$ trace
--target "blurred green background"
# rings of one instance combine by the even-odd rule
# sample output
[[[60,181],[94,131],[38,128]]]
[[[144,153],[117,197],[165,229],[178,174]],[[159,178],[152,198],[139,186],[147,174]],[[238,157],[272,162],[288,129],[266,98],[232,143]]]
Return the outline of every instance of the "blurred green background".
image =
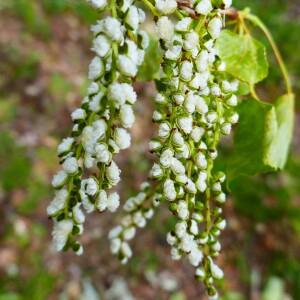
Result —
[[[169,256],[169,247],[165,241],[165,234],[173,224],[166,209],[158,213],[157,217],[132,245],[136,255],[127,267],[121,267],[110,253],[106,237],[110,224],[116,224],[119,214],[113,220],[111,215],[96,215],[89,218],[82,241],[86,249],[84,257],[75,257],[72,253],[56,254],[51,244],[51,221],[47,219],[45,210],[53,194],[50,186],[51,176],[59,168],[55,150],[61,138],[68,136],[71,126],[70,113],[80,102],[86,90],[88,64],[93,56],[90,50],[91,35],[88,27],[97,20],[97,14],[82,0],[0,0],[0,209],[0,300],[31,299],[170,299],[174,300],[191,299],[205,299],[203,287],[193,280],[193,272],[186,262],[172,262]],[[239,178],[233,183],[230,200],[225,204],[225,214],[229,224],[222,237],[223,251],[219,263],[224,267],[226,276],[221,285],[223,299],[262,299],[267,300],[300,299],[300,121],[299,117],[300,75],[300,2],[296,0],[283,1],[277,0],[257,1],[235,0],[234,4],[239,10],[247,6],[265,22],[274,36],[289,70],[296,96],[296,117],[294,138],[289,159],[285,171],[248,178]],[[154,133],[151,127],[152,98],[155,93],[153,84],[135,84],[140,100],[136,106],[137,122],[132,131],[135,145],[126,155],[118,158],[123,170],[121,187],[129,187],[131,191],[121,194],[125,197],[145,179],[150,163],[144,161],[147,146],[146,135],[149,140]],[[269,78],[259,85],[257,91],[263,100],[270,101],[285,92],[281,74],[267,41],[256,29],[253,34],[267,46],[271,66]],[[231,143],[225,140],[221,146],[220,168],[226,167],[221,162],[231,153]]]

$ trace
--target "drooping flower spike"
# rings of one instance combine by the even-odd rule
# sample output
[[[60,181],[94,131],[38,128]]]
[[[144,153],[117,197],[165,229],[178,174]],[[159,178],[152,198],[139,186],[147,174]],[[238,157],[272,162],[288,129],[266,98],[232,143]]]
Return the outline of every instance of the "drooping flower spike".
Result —
[[[138,8],[130,1],[120,2],[101,0],[87,0],[91,5],[100,12],[105,11],[110,13],[91,27],[94,37],[93,44],[91,50],[96,54],[89,67],[88,77],[91,82],[81,106],[71,114],[72,119],[75,124],[72,131],[71,137],[65,138],[58,147],[58,154],[62,168],[53,178],[52,185],[56,190],[55,197],[46,210],[54,221],[53,240],[57,251],[66,250],[71,247],[78,255],[82,254],[83,249],[79,242],[74,239],[77,235],[82,234],[85,217],[85,213],[96,211],[102,212],[108,210],[112,213],[116,211],[120,202],[118,193],[109,193],[108,190],[119,183],[121,171],[113,159],[113,155],[130,146],[131,138],[128,131],[132,126],[135,120],[133,106],[137,98],[132,86],[132,80],[136,75],[139,67],[143,61],[145,50],[149,43],[149,38],[146,32],[139,29],[140,24],[145,21],[145,14],[142,9]]]

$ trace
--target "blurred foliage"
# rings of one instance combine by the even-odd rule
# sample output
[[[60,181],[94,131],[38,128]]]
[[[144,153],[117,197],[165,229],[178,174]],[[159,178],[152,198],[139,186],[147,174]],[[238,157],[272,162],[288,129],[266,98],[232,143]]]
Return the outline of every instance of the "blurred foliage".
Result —
[[[44,112],[39,107],[41,99],[31,100],[24,96],[24,90],[27,85],[36,81],[43,75],[40,45],[48,47],[53,35],[54,22],[60,17],[67,20],[69,16],[74,16],[81,26],[87,27],[97,19],[97,14],[82,0],[0,0],[0,11],[7,19],[12,18],[21,24],[19,32],[21,43],[17,45],[9,40],[5,42],[0,40],[0,168],[1,206],[1,220],[0,232],[3,236],[0,246],[10,247],[19,251],[16,261],[3,270],[4,276],[0,276],[0,300],[46,299],[55,289],[56,284],[67,275],[60,269],[61,277],[51,272],[46,266],[44,254],[49,250],[49,234],[46,228],[45,204],[52,196],[48,177],[42,177],[39,168],[50,174],[56,167],[56,153],[53,144],[22,145],[20,141],[24,131],[18,129],[22,124],[20,118],[24,113],[32,124],[36,121],[35,115],[41,115],[44,121],[62,112],[60,106],[66,107],[68,96],[76,87],[61,73],[55,72],[48,74],[46,89],[43,93],[43,98],[50,102]],[[237,249],[238,253],[230,263],[238,269],[239,281],[243,287],[237,292],[227,290],[226,280],[223,287],[224,295],[222,300],[239,300],[250,299],[247,294],[253,283],[252,272],[255,267],[261,274],[260,288],[263,300],[275,300],[278,295],[288,292],[295,300],[300,299],[300,268],[299,251],[300,227],[300,164],[299,139],[293,143],[298,146],[291,150],[285,171],[280,173],[271,173],[253,177],[236,177],[230,186],[234,204],[233,213],[243,227],[237,229],[242,232],[242,240],[230,246]],[[235,6],[240,9],[250,5],[252,13],[257,15],[266,23],[279,47],[292,77],[296,96],[296,106],[299,110],[300,82],[295,79],[300,77],[300,57],[297,52],[300,47],[299,1],[271,0],[267,1],[255,0],[250,2],[245,0],[233,0]],[[282,77],[269,43],[260,31],[255,29],[253,35],[266,46],[270,64],[269,77],[259,84],[258,92],[264,100],[277,98],[284,90]],[[135,257],[128,267],[130,275],[141,281],[140,275],[144,268],[156,271],[163,259],[149,247],[142,258]],[[156,233],[157,244],[165,245],[165,231],[173,227],[173,220],[159,216],[163,223],[153,221],[149,225]],[[220,151],[217,169],[227,170],[225,162],[232,153],[232,144],[225,140]],[[150,167],[144,160],[144,155],[140,154],[131,157],[127,163],[130,169],[138,168],[141,173]],[[20,235],[13,227],[20,216],[30,221],[26,232]],[[270,235],[275,236],[280,248],[276,243],[267,248],[259,243],[258,238],[266,238]],[[145,81],[157,73],[157,69],[149,63],[142,68],[147,69]],[[183,290],[171,294],[169,299],[176,300],[187,299]],[[152,43],[146,56],[159,58],[159,54],[155,52],[155,42]],[[257,252],[265,254],[262,261],[256,261],[255,266],[251,265]],[[50,125],[51,131],[65,123]],[[262,234],[256,231],[262,224],[265,230]],[[87,82],[83,82],[80,89],[86,88]],[[224,236],[232,233],[226,230]],[[242,95],[247,88],[243,86]],[[78,41],[78,48],[83,46]],[[28,106],[28,111],[23,109]]]

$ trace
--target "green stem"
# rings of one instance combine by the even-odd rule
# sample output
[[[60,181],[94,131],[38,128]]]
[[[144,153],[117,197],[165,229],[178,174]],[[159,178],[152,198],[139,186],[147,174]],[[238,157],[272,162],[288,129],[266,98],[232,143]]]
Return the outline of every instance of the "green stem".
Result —
[[[161,14],[156,10],[155,6],[151,5],[153,4],[146,0],[139,0],[152,12],[153,16],[156,16],[160,18],[161,16]]]
[[[277,46],[270,32],[266,26],[264,24],[258,17],[251,14],[246,14],[245,18],[252,22],[253,24],[258,26],[263,32],[266,36],[270,43],[275,55],[279,65],[285,81],[287,93],[290,94],[292,93],[292,87],[288,73],[284,62]]]

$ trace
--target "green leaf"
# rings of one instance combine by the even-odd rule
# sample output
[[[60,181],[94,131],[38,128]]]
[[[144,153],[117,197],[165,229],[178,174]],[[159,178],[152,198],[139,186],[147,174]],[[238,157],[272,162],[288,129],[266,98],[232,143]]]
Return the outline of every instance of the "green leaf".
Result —
[[[154,38],[150,36],[150,43],[147,49],[146,48],[145,58],[141,66],[137,75],[137,80],[140,81],[150,81],[154,79],[159,79],[159,71],[160,65],[162,58],[162,53],[161,53],[157,39]]]
[[[287,159],[288,151],[292,135],[293,127],[293,120],[294,100],[293,95],[284,95],[278,99],[274,105],[251,98],[247,99],[240,104],[238,108],[238,112],[240,116],[240,122],[235,133],[234,140],[234,153],[228,164],[228,184],[235,178],[240,175],[253,175],[270,171],[276,171],[283,168]]]
[[[287,160],[289,148],[291,141],[293,132],[294,118],[294,94],[288,94],[282,96],[278,98],[274,105],[276,113],[277,125],[277,132],[275,137],[270,145],[266,154],[266,159],[269,164],[275,169],[283,169],[284,166]]]
[[[220,58],[226,63],[226,71],[235,77],[242,81],[246,82],[251,85],[253,85],[267,77],[268,71],[268,64],[266,56],[266,51],[264,45],[249,35],[239,35],[228,30],[223,30],[219,38],[216,43],[216,47],[219,53]]]

